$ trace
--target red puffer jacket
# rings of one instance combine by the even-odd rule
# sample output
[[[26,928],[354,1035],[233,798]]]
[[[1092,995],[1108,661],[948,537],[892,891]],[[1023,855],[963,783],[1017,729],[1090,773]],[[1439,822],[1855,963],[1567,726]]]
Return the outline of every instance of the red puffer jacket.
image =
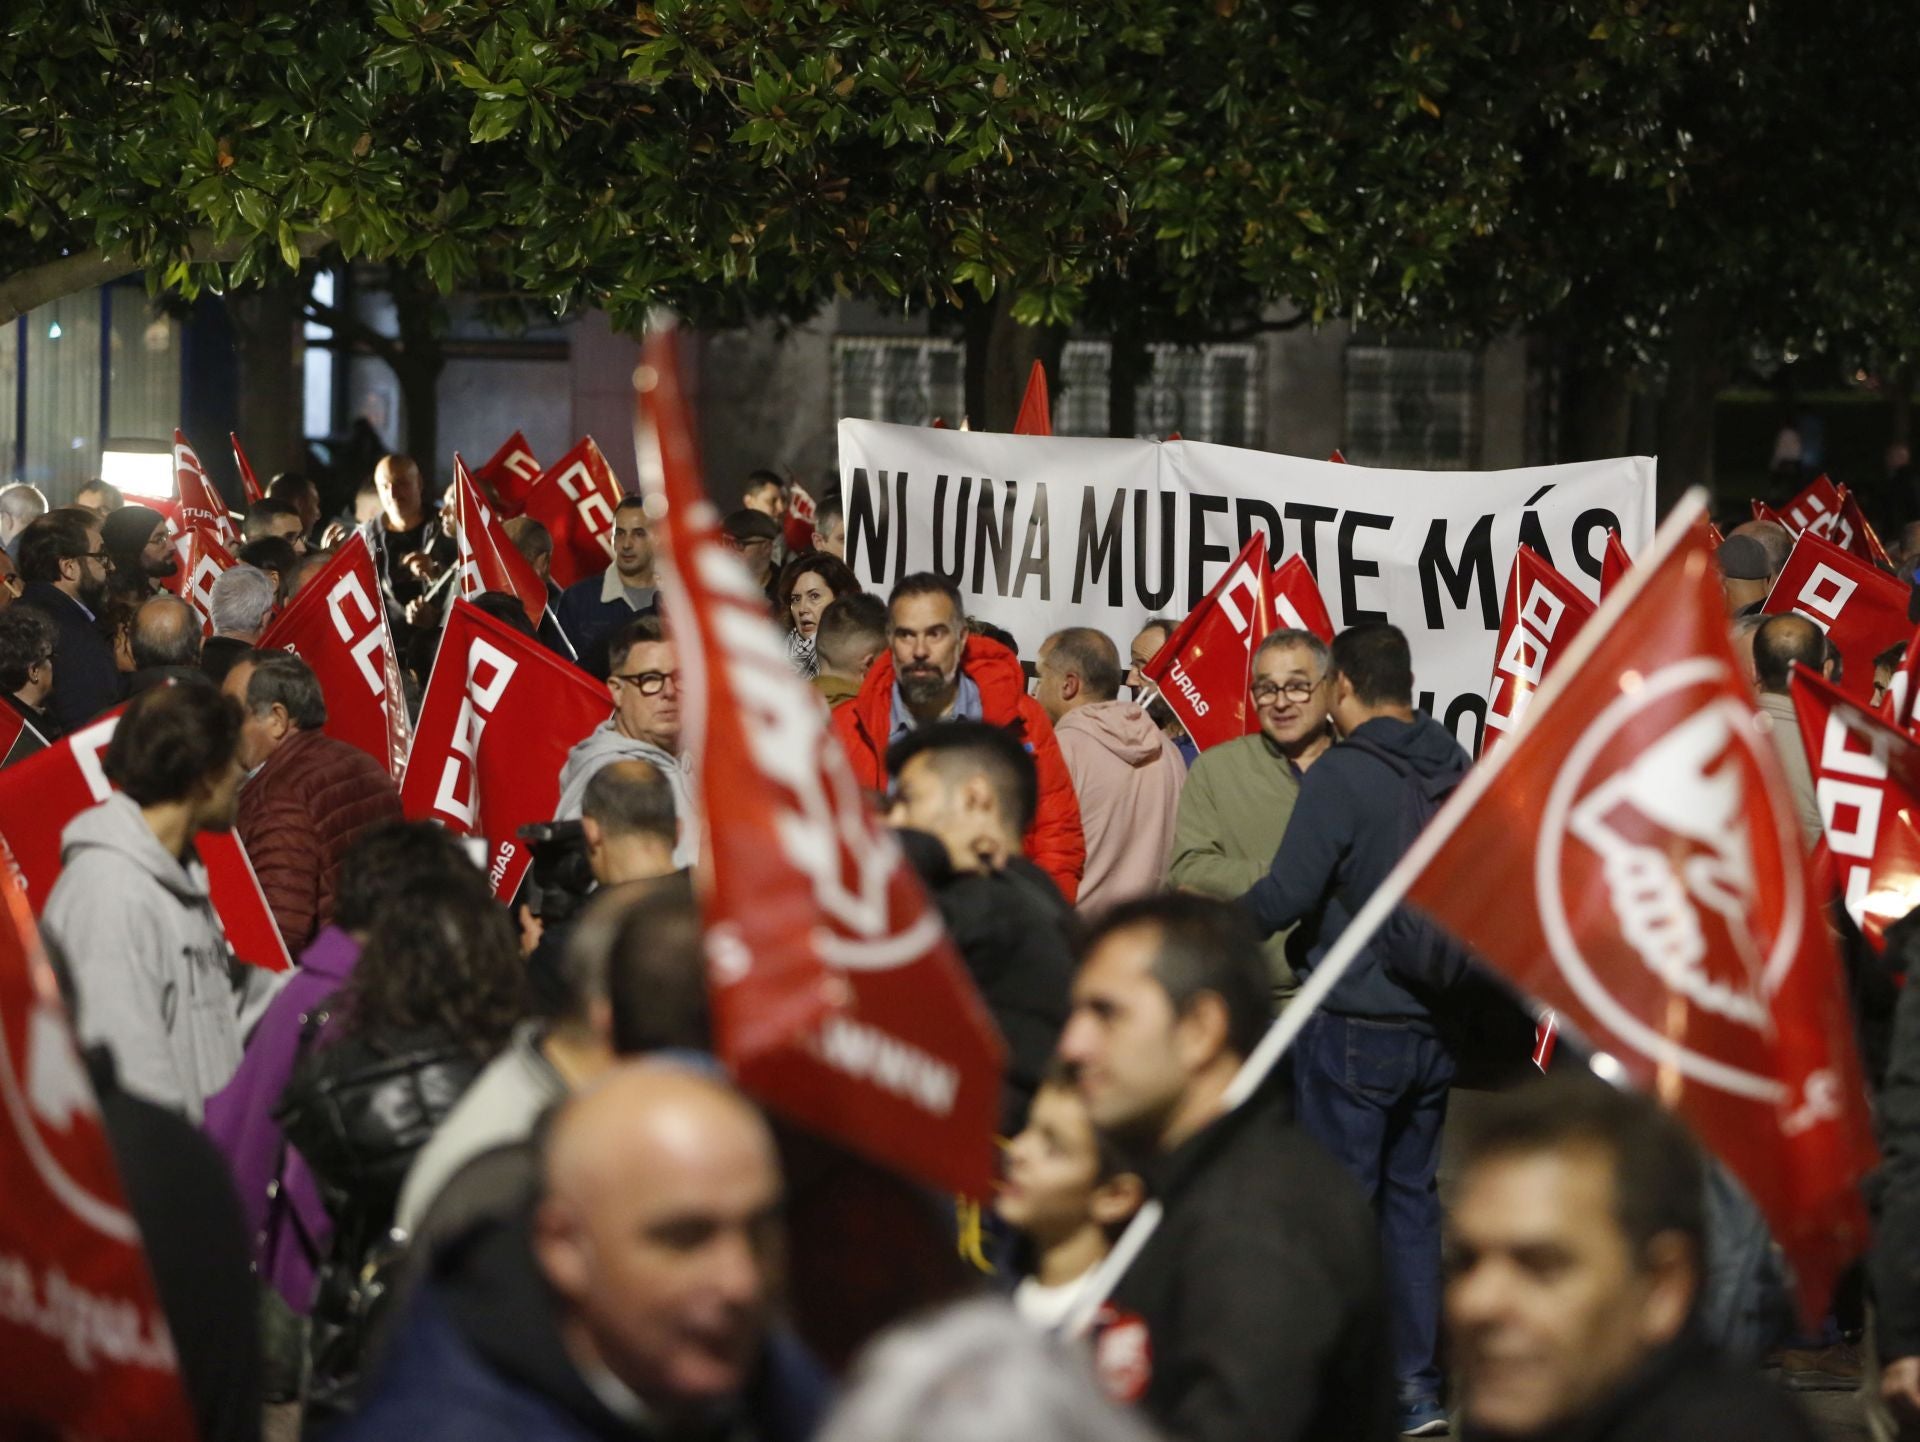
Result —
[[[367,753],[315,730],[294,732],[243,787],[236,826],[291,954],[296,957],[333,916],[341,857],[362,832],[378,822],[402,820],[401,797],[385,769]]]
[[[1034,758],[1040,793],[1034,821],[1022,841],[1026,856],[1050,876],[1070,903],[1075,899],[1085,863],[1086,848],[1077,798],[1051,724],[1041,706],[1027,694],[1025,673],[1013,651],[981,635],[968,635],[960,668],[980,690],[984,721],[1007,730]],[[890,653],[883,653],[869,670],[857,697],[834,708],[830,725],[851,759],[859,783],[873,791],[885,790],[888,780],[885,764],[896,671]]]

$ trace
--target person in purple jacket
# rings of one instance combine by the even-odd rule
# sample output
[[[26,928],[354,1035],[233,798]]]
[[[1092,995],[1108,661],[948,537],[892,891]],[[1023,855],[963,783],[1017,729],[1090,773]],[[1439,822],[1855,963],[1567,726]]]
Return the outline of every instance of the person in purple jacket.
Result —
[[[243,1061],[230,1082],[207,1102],[204,1129],[230,1165],[253,1243],[255,1265],[263,1281],[276,1289],[289,1307],[304,1316],[311,1307],[318,1266],[326,1255],[332,1227],[317,1184],[296,1150],[289,1146],[272,1115],[297,1064],[319,1035],[331,997],[345,986],[360,955],[372,919],[386,900],[407,893],[432,892],[441,879],[472,867],[448,832],[434,823],[395,823],[373,827],[348,850],[342,861],[335,919],[308,946],[295,973],[266,1009],[246,1045]]]

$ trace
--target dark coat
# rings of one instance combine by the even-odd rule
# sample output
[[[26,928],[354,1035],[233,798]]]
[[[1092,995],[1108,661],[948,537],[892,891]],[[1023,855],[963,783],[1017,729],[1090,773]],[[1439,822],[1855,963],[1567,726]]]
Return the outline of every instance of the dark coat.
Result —
[[[901,831],[902,843],[932,893],[947,929],[1008,1048],[1002,1091],[1002,1128],[1009,1137],[1020,1130],[1034,1094],[1050,1062],[1068,1015],[1073,971],[1073,913],[1045,873],[1021,857],[998,875],[955,873],[943,844],[923,832]]]
[[[525,1211],[509,1219],[480,1223],[468,1234],[438,1251],[428,1280],[413,1295],[395,1341],[372,1376],[358,1415],[332,1435],[333,1442],[405,1437],[411,1442],[634,1442],[661,1435],[620,1421],[583,1382],[559,1337],[559,1305],[531,1255]],[[791,1341],[776,1333],[744,1401],[742,1425],[719,1435],[745,1442],[802,1442],[814,1433],[826,1403],[826,1384],[809,1358]]]
[[[1215,1122],[1143,1169],[1150,1193],[1165,1206],[1164,1220],[1116,1288],[1110,1304],[1121,1319],[1140,1318],[1148,1334],[1144,1406],[1156,1422],[1179,1442],[1374,1442],[1394,1435],[1396,1411],[1387,1344],[1385,1305],[1373,1215],[1356,1184],[1321,1147],[1285,1118],[1279,1100],[1265,1095]],[[1103,1357],[1114,1329],[1101,1339]]]
[[[1753,1373],[1723,1359],[1697,1337],[1687,1336],[1656,1353],[1629,1381],[1586,1417],[1556,1426],[1532,1439],[1500,1437],[1499,1442],[1670,1442],[1725,1438],[1749,1442],[1816,1442],[1819,1436],[1797,1402]],[[1494,1435],[1467,1427],[1462,1442],[1495,1442]]]
[[[658,611],[657,594],[653,605],[636,610],[621,595],[610,601],[602,600],[605,572],[583,579],[563,591],[552,613],[580,660],[585,664],[592,657],[605,657],[608,639],[616,628],[633,617]]]
[[[224,1160],[200,1131],[173,1111],[128,1094],[119,1087],[107,1048],[94,1048],[88,1056],[105,1129],[130,1212],[138,1225],[161,1309],[167,1317],[179,1358],[181,1375],[204,1442],[243,1442],[260,1437],[261,1355],[255,1282],[251,1273],[246,1223]]]
[[[1240,898],[1265,936],[1300,923],[1306,947],[1304,972],[1318,964],[1413,842],[1425,817],[1466,772],[1469,760],[1450,732],[1422,713],[1409,722],[1382,716],[1368,721],[1321,756],[1302,777],[1298,798],[1270,871]],[[1432,996],[1409,986],[1407,944],[1414,924],[1403,910],[1371,939],[1324,1003],[1331,1013],[1377,1019],[1430,1021]],[[1423,792],[1429,804],[1423,813],[1415,792]]]
[[[341,861],[348,849],[372,825],[404,818],[399,793],[385,767],[363,751],[314,729],[291,734],[248,781],[241,794],[236,825],[290,953],[297,956],[333,918]]]
[[[50,583],[36,582],[28,584],[18,603],[37,608],[51,620],[55,630],[54,687],[45,707],[62,730],[68,735],[118,703],[124,697],[124,684],[111,646],[82,605]]]
[[[1910,969],[1896,1006],[1879,1113],[1883,1163],[1874,1183],[1880,1204],[1869,1271],[1877,1304],[1876,1335],[1880,1356],[1887,1361],[1920,1355],[1920,982]],[[1913,935],[1913,923],[1903,920],[1889,937],[1888,955],[1920,955],[1920,936]]]

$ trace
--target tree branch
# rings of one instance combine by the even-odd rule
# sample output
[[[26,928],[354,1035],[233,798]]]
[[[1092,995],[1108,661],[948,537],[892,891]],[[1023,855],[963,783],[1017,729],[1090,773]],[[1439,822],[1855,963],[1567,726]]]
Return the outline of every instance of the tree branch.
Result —
[[[141,262],[124,254],[93,249],[52,260],[0,279],[0,324],[6,323],[39,306],[80,291],[110,283],[125,274],[141,268]],[[239,237],[220,241],[208,230],[196,230],[188,238],[186,258],[195,263],[228,263],[238,258],[255,237]],[[311,257],[332,242],[331,230],[323,229],[302,234],[298,242],[301,255]]]
[[[304,317],[318,324],[325,325],[356,345],[362,345],[390,365],[396,366],[405,349],[392,338],[372,328],[357,318],[330,305],[307,298],[303,302]]]

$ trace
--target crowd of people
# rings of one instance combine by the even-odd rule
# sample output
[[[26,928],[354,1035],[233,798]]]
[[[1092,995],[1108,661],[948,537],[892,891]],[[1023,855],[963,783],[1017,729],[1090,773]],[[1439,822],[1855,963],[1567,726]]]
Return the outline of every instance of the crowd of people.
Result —
[[[867,595],[844,560],[845,517],[830,493],[797,549],[781,478],[756,472],[722,532],[749,568],[859,782],[881,800],[1005,1043],[1003,1179],[985,1222],[761,1111],[734,1089],[714,1059],[694,867],[704,826],[682,737],[681,669],[645,508],[629,499],[614,513],[607,570],[562,589],[551,580],[552,536],[524,517],[506,531],[550,593],[538,632],[514,597],[480,601],[607,686],[613,714],[573,747],[556,779],[555,823],[577,823],[573,871],[539,867],[522,896],[497,901],[467,847],[432,823],[408,822],[385,766],[326,734],[328,696],[297,655],[256,649],[272,619],[356,527],[370,542],[414,707],[456,584],[455,513],[430,501],[414,461],[387,455],[353,516],[325,523],[312,485],[284,475],[242,517],[238,562],[213,584],[210,628],[167,588],[179,562],[164,517],[96,482],[52,510],[27,486],[0,490],[0,692],[42,746],[125,704],[102,763],[115,792],[68,825],[43,933],[64,978],[204,1435],[228,1439],[299,1424],[349,1438],[1173,1438],[1197,1442],[1444,1435],[1509,1438],[1811,1437],[1799,1409],[1756,1375],[1779,1329],[1732,1326],[1706,1301],[1730,1270],[1758,1278],[1733,1310],[1750,1319],[1785,1294],[1764,1233],[1730,1264],[1710,1198],[1731,1184],[1655,1104],[1592,1079],[1569,1044],[1550,1074],[1524,1081],[1531,1018],[1492,989],[1472,990],[1468,960],[1440,931],[1410,918],[1379,932],[1308,1023],[1284,1068],[1245,1105],[1225,1100],[1242,1062],[1470,765],[1456,737],[1416,709],[1408,641],[1390,624],[1269,634],[1251,658],[1256,733],[1199,752],[1140,672],[1178,623],[1159,617],[1128,638],[1077,627],[1035,639],[1033,668],[932,573]],[[1820,811],[1785,691],[1792,663],[1832,666],[1818,627],[1754,613],[1790,549],[1779,526],[1739,526],[1720,553],[1732,626],[1813,841]],[[1912,1264],[1912,1152],[1890,1143],[1887,1237],[1875,1259],[1886,1398],[1920,1420],[1920,1268]],[[236,831],[296,966],[279,976],[234,960],[194,838]],[[1920,1126],[1920,1000],[1886,993],[1872,1010],[1886,1114]],[[1065,1335],[1125,1225],[1150,1202],[1163,1222],[1084,1331]],[[1449,1099],[1491,1075],[1503,1082],[1450,1124]]]

